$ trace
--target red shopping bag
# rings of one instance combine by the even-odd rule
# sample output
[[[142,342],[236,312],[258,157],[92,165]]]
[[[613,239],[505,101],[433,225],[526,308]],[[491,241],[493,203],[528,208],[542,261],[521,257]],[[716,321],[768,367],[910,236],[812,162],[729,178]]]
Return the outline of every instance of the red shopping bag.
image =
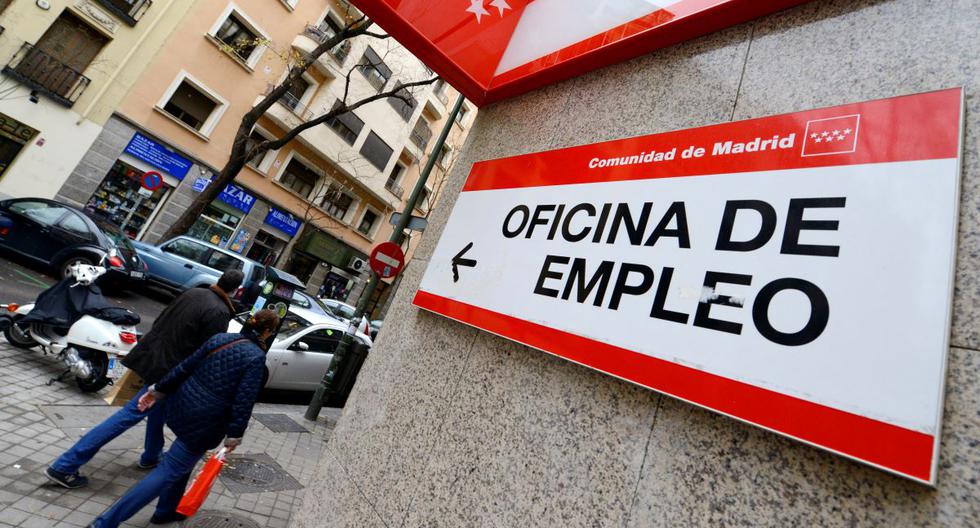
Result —
[[[198,511],[205,501],[216,479],[225,463],[225,452],[227,451],[223,448],[208,460],[184,494],[177,508],[177,513],[184,515],[188,517],[192,516]]]

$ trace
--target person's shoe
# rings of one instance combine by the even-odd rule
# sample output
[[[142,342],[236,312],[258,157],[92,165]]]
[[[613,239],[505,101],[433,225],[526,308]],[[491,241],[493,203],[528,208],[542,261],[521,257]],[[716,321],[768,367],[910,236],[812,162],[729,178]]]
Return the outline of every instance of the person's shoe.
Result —
[[[172,512],[167,514],[160,514],[154,513],[150,520],[150,524],[166,524],[178,522],[185,520],[187,516],[176,512]]]
[[[154,461],[150,463],[143,463],[142,459],[138,461],[137,466],[140,469],[144,470],[148,470],[156,468],[159,464],[159,460]]]
[[[88,484],[88,478],[77,474],[71,474],[58,471],[50,467],[45,470],[45,475],[53,482],[66,488],[71,489],[75,489],[83,487]]]

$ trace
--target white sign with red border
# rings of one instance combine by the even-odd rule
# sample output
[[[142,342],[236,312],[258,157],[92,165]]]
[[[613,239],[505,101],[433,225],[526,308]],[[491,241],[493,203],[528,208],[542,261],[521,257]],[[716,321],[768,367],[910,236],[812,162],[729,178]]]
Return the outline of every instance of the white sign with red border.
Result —
[[[423,308],[655,390],[921,482],[935,483],[950,319],[957,230],[963,103],[959,88],[594,144],[475,164],[429,264],[414,303]]]

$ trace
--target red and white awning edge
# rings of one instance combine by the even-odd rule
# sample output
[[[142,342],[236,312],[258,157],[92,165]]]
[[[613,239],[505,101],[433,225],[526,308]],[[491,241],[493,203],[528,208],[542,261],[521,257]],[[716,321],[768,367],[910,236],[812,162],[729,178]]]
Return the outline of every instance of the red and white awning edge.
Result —
[[[614,3],[591,0],[449,0],[441,2],[426,0],[352,0],[352,3],[473,103],[482,106],[515,96],[613,64],[624,61],[803,3],[809,0],[620,0]]]

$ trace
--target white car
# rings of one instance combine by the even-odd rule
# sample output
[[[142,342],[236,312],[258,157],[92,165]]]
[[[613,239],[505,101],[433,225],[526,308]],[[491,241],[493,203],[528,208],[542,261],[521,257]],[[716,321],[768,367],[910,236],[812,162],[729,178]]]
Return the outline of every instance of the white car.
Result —
[[[279,334],[267,354],[266,364],[270,374],[264,388],[275,389],[310,391],[315,390],[333,358],[333,353],[346,329],[347,323],[335,319],[309,310],[293,306],[286,317]],[[369,348],[372,344],[371,337],[358,331],[355,335],[355,340]],[[233,319],[229,326],[229,332],[237,332],[241,330],[241,324]]]
[[[355,307],[337,300],[324,298],[320,298],[319,301],[338,318],[343,320],[350,321],[353,317],[356,311]],[[370,324],[367,318],[362,316],[358,329],[361,332],[367,334],[371,332]]]

